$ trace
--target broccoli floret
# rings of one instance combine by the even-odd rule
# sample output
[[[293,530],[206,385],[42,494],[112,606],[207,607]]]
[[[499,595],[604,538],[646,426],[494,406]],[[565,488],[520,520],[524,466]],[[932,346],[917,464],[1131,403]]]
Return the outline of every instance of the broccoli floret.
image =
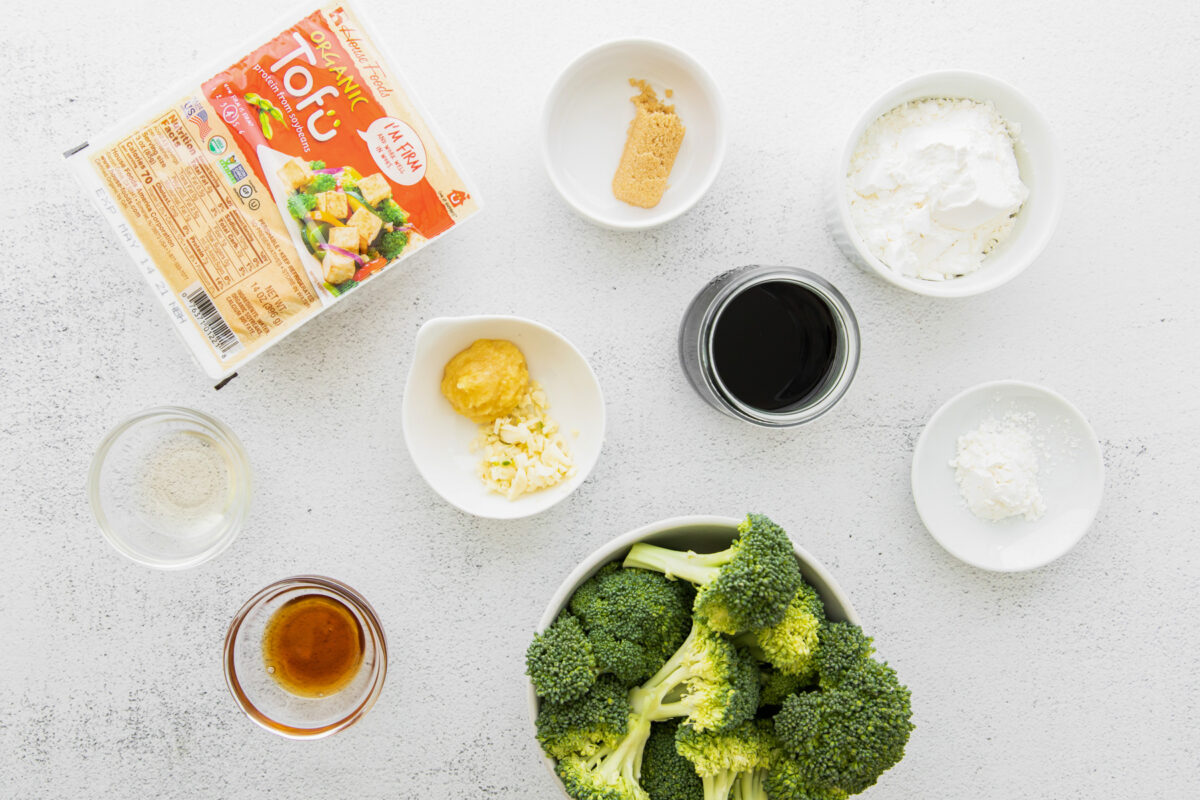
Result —
[[[760,674],[761,683],[759,707],[780,706],[789,695],[813,685],[815,676],[809,675],[791,675],[775,670],[762,670]]]
[[[576,800],[647,800],[648,796],[638,781],[644,746],[650,734],[651,723],[681,717],[698,730],[724,730],[753,717],[758,701],[759,677],[753,657],[738,648],[727,638],[695,621],[685,641],[651,679],[628,692],[629,715],[625,735],[615,742],[607,735],[594,735],[595,727],[581,728],[580,739],[597,742],[594,752],[573,754],[559,759],[555,769],[568,794]],[[579,622],[573,615],[567,614],[566,618]]]
[[[385,223],[389,222],[398,227],[405,225],[408,221],[408,215],[392,198],[387,198],[375,206],[375,212]]]
[[[687,584],[669,580],[660,574],[636,569],[622,569],[618,562],[606,565],[578,589],[570,602],[570,611],[578,618],[592,646],[598,669],[615,675],[627,686],[632,686],[653,675],[682,644],[690,630],[693,593]]]
[[[310,194],[302,193],[294,193],[288,197],[287,204],[290,215],[299,220],[307,217],[315,209],[317,202],[316,197]]]
[[[388,231],[383,234],[377,247],[379,254],[389,261],[397,257],[407,245],[409,241],[409,233],[406,231]]]
[[[696,620],[686,640],[657,673],[636,691],[644,691],[652,698],[646,713],[655,721],[684,716],[687,723],[699,730],[725,730],[753,717],[758,705],[759,689],[758,669],[751,654],[738,648],[728,639]]]
[[[590,756],[602,748],[613,748],[626,732],[631,711],[628,701],[628,690],[612,675],[601,675],[584,697],[565,703],[542,701],[536,722],[538,741],[550,756],[561,759],[575,755]]]
[[[844,791],[834,788],[815,788],[809,784],[803,773],[799,762],[784,755],[781,751],[777,751],[765,780],[766,796],[773,800],[846,800],[848,794]]]
[[[638,771],[652,722],[683,717],[697,729],[718,730],[732,727],[752,717],[757,707],[758,691],[757,670],[751,656],[735,647],[728,639],[696,622],[684,643],[649,681],[629,691],[630,715],[626,735],[616,744],[602,746],[589,756],[578,755],[559,760],[556,771],[569,795],[576,800],[647,800],[648,795],[638,781]]]
[[[751,514],[739,526],[739,538],[725,551],[704,555],[673,550],[643,543],[634,545],[623,563],[627,567],[640,567],[690,581],[699,588],[694,608],[696,616],[713,629],[731,635],[780,624],[801,583],[801,575],[791,542],[784,531],[763,515]]]
[[[638,772],[642,761],[643,749],[651,732],[651,721],[637,710],[643,706],[643,699],[634,700],[639,690],[634,689],[630,694],[633,711],[629,716],[626,734],[614,743],[600,746],[590,755],[575,755],[560,759],[554,768],[568,795],[576,800],[648,800],[648,795],[639,783]]]
[[[739,643],[751,645],[753,652],[780,672],[806,678],[816,676],[816,662],[815,655],[818,648],[819,632],[825,621],[824,607],[815,589],[804,582],[800,587],[789,604],[782,621],[776,625],[748,632],[739,638]]]
[[[776,748],[770,720],[749,720],[725,732],[702,732],[686,725],[681,726],[677,735],[676,746],[679,753],[692,763],[703,782],[705,800],[726,800],[735,785],[744,788],[761,787],[770,764],[772,752]],[[751,777],[747,787],[742,782],[742,777]]]
[[[676,750],[676,735],[680,724],[678,720],[652,724],[650,736],[644,748],[640,781],[642,787],[652,800],[704,800],[704,791],[702,782],[693,765]]]
[[[846,622],[831,622],[822,626],[819,632],[819,644],[814,660],[822,688],[836,688],[845,674],[852,671],[868,660],[874,651],[871,638],[866,636],[859,626]]]
[[[359,199],[362,200],[361,195],[358,195],[358,178],[356,174],[346,170],[340,176],[342,190],[348,192],[354,192]]]
[[[803,784],[813,789],[836,790],[854,795],[872,786],[881,774],[900,760],[912,728],[909,690],[899,683],[895,672],[885,663],[862,657],[858,664],[841,672],[835,689],[822,686],[819,691],[796,694],[787,698],[775,719],[775,728],[781,747],[796,762],[798,775]]]
[[[309,162],[309,166],[311,170],[326,169],[326,162],[322,160],[315,160]]]
[[[578,620],[569,614],[563,614],[543,633],[535,635],[527,650],[526,657],[527,672],[538,696],[557,703],[566,703],[584,696],[596,681],[597,669],[591,646]]]
[[[337,180],[334,176],[327,174],[317,174],[312,178],[307,187],[306,191],[312,194],[315,194],[327,191],[331,191],[337,188]]]

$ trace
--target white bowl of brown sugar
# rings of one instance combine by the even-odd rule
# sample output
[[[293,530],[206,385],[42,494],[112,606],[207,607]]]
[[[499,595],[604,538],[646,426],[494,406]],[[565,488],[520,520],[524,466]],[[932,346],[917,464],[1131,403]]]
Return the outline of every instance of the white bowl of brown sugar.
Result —
[[[695,59],[672,45],[649,39],[623,39],[605,43],[581,55],[563,71],[548,94],[541,125],[543,158],[551,183],[567,203],[588,221],[615,230],[643,230],[664,224],[690,210],[712,185],[724,158],[726,142],[723,100],[711,76]]]

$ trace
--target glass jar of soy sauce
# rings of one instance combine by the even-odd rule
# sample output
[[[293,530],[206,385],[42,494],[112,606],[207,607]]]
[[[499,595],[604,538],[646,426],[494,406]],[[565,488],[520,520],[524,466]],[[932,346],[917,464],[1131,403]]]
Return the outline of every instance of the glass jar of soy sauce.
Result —
[[[705,286],[688,307],[680,329],[680,356],[687,378],[705,401],[728,415],[767,427],[785,427],[809,422],[829,410],[845,394],[857,369],[860,347],[859,332],[855,316],[844,296],[830,283],[808,270],[779,266],[746,266],[723,273]]]

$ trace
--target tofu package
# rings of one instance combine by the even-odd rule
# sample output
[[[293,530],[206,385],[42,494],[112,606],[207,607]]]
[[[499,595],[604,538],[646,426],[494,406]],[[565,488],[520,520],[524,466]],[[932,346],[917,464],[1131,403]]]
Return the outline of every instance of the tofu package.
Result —
[[[124,244],[195,358],[212,379],[221,380],[305,322],[433,240],[458,227],[481,208],[479,198],[422,106],[379,48],[379,38],[350,4],[335,4],[292,15],[194,80],[187,82],[111,130],[66,153],[67,162]]]

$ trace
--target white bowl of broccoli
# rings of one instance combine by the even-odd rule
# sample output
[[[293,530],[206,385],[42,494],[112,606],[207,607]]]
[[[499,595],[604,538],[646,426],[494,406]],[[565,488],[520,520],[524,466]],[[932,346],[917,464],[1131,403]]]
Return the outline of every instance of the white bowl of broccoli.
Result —
[[[724,800],[730,796],[748,800],[837,800],[864,790],[901,758],[912,726],[909,694],[890,667],[877,660],[850,601],[821,563],[793,542],[779,526],[759,514],[741,520],[712,516],[676,517],[629,532],[593,553],[568,576],[549,603],[527,652],[529,712],[547,763],[566,795],[574,800]]]

